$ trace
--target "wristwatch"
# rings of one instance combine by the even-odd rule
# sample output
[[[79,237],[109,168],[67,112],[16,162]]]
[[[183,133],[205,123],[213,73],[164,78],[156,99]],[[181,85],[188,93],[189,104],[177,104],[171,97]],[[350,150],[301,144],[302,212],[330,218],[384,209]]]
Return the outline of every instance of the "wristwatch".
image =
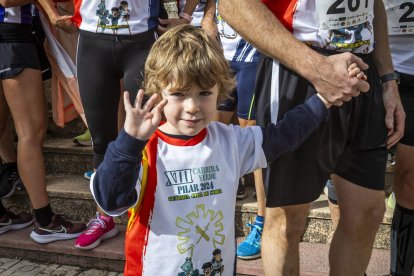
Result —
[[[395,72],[388,73],[381,76],[380,75],[380,79],[381,83],[384,83],[392,80],[396,80],[398,85],[399,83],[400,85],[400,76],[398,72],[399,71],[393,71]]]

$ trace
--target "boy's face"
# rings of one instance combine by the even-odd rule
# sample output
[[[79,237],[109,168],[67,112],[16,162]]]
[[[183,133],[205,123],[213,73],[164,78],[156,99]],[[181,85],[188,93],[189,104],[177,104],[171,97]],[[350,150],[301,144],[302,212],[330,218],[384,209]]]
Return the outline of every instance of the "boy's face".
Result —
[[[164,113],[167,122],[159,128],[168,134],[192,136],[196,135],[210,123],[215,118],[218,95],[218,86],[216,85],[208,89],[202,89],[194,84],[189,91],[171,91],[168,89],[172,86],[167,86],[162,92],[163,99],[167,99],[168,102],[164,109]]]

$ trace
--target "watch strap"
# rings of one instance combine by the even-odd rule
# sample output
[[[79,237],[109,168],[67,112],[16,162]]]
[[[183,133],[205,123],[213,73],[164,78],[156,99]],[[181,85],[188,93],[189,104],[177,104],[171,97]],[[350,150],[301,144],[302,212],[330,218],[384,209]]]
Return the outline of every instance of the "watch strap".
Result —
[[[381,83],[384,83],[392,80],[396,80],[399,85],[400,79],[400,77],[398,72],[397,71],[393,71],[395,72],[388,73],[381,76],[380,75],[380,79]]]

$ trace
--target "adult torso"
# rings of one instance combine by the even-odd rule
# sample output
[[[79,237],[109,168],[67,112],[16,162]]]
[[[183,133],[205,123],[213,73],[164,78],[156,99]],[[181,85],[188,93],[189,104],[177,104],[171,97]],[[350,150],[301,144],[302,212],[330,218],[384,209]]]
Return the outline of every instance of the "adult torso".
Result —
[[[372,51],[374,46],[373,17],[374,19],[374,0],[356,0],[352,1],[342,0],[283,0],[279,1],[267,0],[262,0],[287,29],[291,31],[296,38],[309,44],[317,47],[346,52],[345,51],[357,53],[368,53]]]

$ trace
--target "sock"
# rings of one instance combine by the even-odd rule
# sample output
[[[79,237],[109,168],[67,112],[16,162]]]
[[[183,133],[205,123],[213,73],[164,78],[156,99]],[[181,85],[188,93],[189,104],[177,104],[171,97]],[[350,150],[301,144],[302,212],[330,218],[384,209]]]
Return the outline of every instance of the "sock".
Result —
[[[407,209],[401,206],[397,203],[395,208],[392,222],[391,235],[391,275],[412,275],[414,267],[414,210]]]
[[[262,227],[264,226],[264,217],[262,216],[257,215],[255,221],[255,223],[254,224],[259,226]]]
[[[34,209],[35,216],[37,223],[38,223],[42,226],[46,226],[50,224],[54,215],[53,210],[52,212],[51,207],[49,203],[47,206],[38,209]]]
[[[3,218],[3,217],[6,212],[6,210],[2,202],[1,201],[0,199],[0,219]]]

